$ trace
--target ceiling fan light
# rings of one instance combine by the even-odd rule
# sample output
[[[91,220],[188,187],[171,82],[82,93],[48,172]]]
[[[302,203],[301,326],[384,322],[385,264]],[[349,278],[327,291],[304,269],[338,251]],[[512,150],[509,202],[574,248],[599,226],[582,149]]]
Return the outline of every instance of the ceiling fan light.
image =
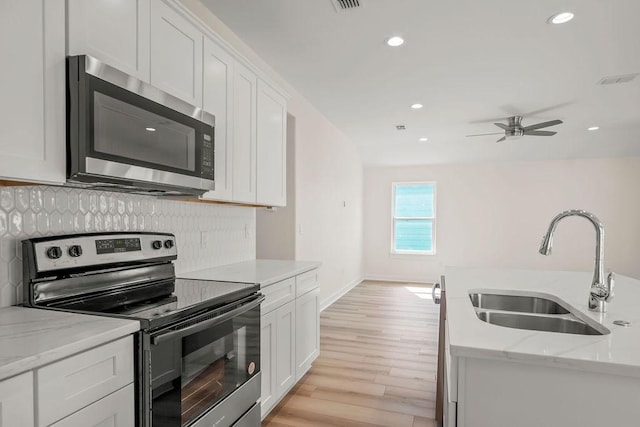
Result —
[[[402,46],[400,45],[404,44],[404,40],[402,37],[398,36],[394,36],[389,38],[388,38],[386,42],[388,46],[395,47]]]
[[[556,14],[555,14],[549,18],[547,22],[553,24],[562,24],[566,23],[570,21],[574,18],[575,15],[571,12],[561,12]]]

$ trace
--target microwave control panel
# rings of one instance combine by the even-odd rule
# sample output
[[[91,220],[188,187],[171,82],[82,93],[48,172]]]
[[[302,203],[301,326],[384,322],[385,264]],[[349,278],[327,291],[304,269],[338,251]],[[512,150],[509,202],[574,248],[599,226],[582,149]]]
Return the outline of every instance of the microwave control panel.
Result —
[[[202,136],[201,167],[201,178],[207,179],[214,180],[214,144],[212,135],[204,133]]]

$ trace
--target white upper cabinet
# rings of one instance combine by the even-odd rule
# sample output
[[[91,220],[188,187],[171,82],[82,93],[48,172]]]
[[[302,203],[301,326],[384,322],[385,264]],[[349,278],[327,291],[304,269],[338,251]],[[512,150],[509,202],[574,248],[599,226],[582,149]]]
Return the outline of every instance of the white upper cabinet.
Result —
[[[286,206],[286,200],[286,99],[260,79],[257,89],[257,203],[270,206]]]
[[[215,135],[214,139],[215,155],[215,190],[203,194],[203,199],[216,200],[232,200],[232,159],[233,93],[234,59],[223,49],[209,38],[205,38],[204,43],[203,76],[203,110],[215,115]]]
[[[65,182],[65,0],[30,1],[18,0],[1,0],[0,6],[0,56],[2,63],[0,70],[0,149],[0,179],[9,179],[58,184]]]
[[[185,18],[160,0],[153,0],[151,4],[151,33],[150,81],[152,85],[193,105],[202,107],[203,37],[202,32]]]
[[[126,73],[148,82],[150,77],[149,60],[149,30],[150,0],[67,0],[68,8],[67,12],[68,22],[67,32],[68,38],[68,55],[88,54]]]
[[[234,77],[234,95],[233,99],[234,107],[233,146],[233,162],[232,193],[233,201],[256,204],[256,95],[257,75],[241,64],[236,63]]]

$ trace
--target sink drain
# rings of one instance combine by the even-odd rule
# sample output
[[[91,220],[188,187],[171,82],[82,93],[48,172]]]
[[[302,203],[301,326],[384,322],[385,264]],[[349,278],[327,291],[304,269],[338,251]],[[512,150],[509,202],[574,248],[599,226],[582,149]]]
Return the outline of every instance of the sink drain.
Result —
[[[627,327],[631,326],[631,323],[627,321],[623,320],[616,320],[612,322],[616,325]]]

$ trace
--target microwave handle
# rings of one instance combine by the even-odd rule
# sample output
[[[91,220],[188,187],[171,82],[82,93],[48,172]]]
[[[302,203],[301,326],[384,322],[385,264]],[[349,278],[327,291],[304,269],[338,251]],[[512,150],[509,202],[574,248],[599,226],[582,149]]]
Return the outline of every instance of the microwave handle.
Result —
[[[183,338],[185,336],[190,335],[215,326],[229,320],[234,317],[244,313],[260,305],[265,298],[263,294],[249,302],[233,310],[216,317],[200,322],[194,325],[183,328],[184,329],[171,330],[152,337],[152,344],[157,345],[167,341]]]

